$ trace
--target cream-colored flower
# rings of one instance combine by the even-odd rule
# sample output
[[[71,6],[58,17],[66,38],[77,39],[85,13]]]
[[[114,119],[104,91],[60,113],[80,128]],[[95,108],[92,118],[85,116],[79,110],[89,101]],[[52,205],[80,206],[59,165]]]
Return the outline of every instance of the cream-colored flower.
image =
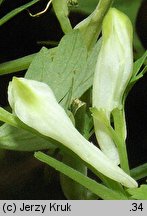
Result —
[[[127,187],[137,187],[137,182],[128,175],[121,169],[109,160],[102,151],[89,142],[76,130],[71,121],[67,115],[64,110],[58,103],[51,89],[45,84],[37,81],[29,80],[22,78],[13,78],[12,82],[10,82],[8,90],[8,99],[13,111],[18,118],[23,122],[36,130],[40,133],[44,135],[52,138],[58,141],[72,151],[88,164],[97,170],[110,178],[115,180],[119,182]]]
[[[96,107],[98,109],[103,109],[109,121],[110,121],[110,115],[113,109],[122,107],[122,98],[127,85],[131,77],[132,73],[133,64],[132,43],[132,27],[131,23],[129,19],[126,15],[114,8],[111,8],[105,17],[103,22],[102,31],[102,46],[98,58],[94,77],[93,90],[93,107]],[[107,133],[104,125],[96,120],[94,120],[94,124],[95,128],[96,136],[101,149],[109,158],[117,164],[119,164],[119,157],[118,152],[114,143],[111,137]]]

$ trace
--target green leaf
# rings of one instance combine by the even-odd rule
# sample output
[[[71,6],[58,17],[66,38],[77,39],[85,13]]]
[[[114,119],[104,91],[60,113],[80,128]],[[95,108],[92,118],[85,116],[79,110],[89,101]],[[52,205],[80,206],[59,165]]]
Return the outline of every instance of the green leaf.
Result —
[[[147,176],[147,163],[144,164],[132,169],[131,172],[131,176],[136,180],[142,179],[143,178]]]
[[[72,179],[85,187],[90,190],[90,191],[103,199],[110,200],[121,200],[127,199],[126,196],[120,193],[107,188],[104,185],[100,184],[79,172],[61,162],[41,152],[36,152],[34,156],[39,160],[45,163],[54,168],[58,171]]]
[[[141,56],[143,57],[141,57],[137,60],[135,61],[133,69],[133,77],[137,75],[140,71],[141,68],[145,62],[147,58],[147,51]]]
[[[74,79],[74,74],[79,72],[83,68],[86,63],[86,58],[87,54],[86,49],[82,43],[81,38],[80,40],[80,35],[77,31],[68,34],[64,36],[59,45],[56,51],[54,58],[52,56],[49,50],[45,48],[44,48],[37,54],[34,60],[28,70],[25,77],[29,79],[35,79],[35,80],[44,82],[50,86],[54,93],[58,101],[61,101],[68,93],[72,86],[72,83]]]
[[[40,1],[41,0],[34,0],[28,3],[13,10],[0,19],[0,26],[1,26],[8,21],[21,12],[31,6]]]
[[[43,47],[40,52],[36,55],[29,68],[25,76],[26,78],[44,82],[50,86],[54,93],[58,101],[64,107],[68,107],[71,103],[73,99],[78,98],[92,85],[93,79],[93,75],[95,67],[97,56],[100,49],[100,43],[99,41],[95,48],[89,56],[88,55],[86,47],[84,44],[79,31],[77,30],[64,36],[60,43],[55,52],[53,52]]]
[[[147,200],[147,185],[143,185],[145,184],[141,185],[139,188],[135,188],[129,189],[127,190],[130,195],[131,193],[131,199],[143,200]]]
[[[16,128],[7,124],[3,124],[0,128],[0,148],[12,150],[19,151],[33,151],[45,149],[54,148],[56,147],[48,141],[32,133],[20,128]]]
[[[36,54],[37,53],[29,55],[28,56],[22,57],[18,59],[5,62],[0,64],[0,75],[11,74],[9,73],[19,72],[23,70],[29,69],[28,68],[30,65]]]
[[[141,58],[140,58],[134,62],[133,70],[133,74],[131,79],[125,91],[124,98],[124,102],[128,94],[132,88],[139,79],[143,77],[143,76],[147,71],[147,65],[145,65],[145,66],[141,71],[142,66],[145,64],[146,64],[147,55],[147,51],[146,51]]]
[[[75,82],[74,81],[73,91],[72,100],[80,97],[92,86],[93,82],[93,78],[98,55],[100,50],[101,44],[101,39],[100,39],[95,46],[91,53],[89,54],[87,59],[85,69],[84,67],[82,72],[82,70],[77,73],[74,80]]]

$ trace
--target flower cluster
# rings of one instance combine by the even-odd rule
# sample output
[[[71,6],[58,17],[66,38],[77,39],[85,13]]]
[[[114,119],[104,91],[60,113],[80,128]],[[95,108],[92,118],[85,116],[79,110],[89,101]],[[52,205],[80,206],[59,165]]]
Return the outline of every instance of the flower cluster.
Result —
[[[50,137],[57,141],[74,153],[86,163],[88,167],[91,167],[106,176],[118,182],[127,187],[137,187],[136,181],[123,171],[114,161],[118,163],[119,157],[115,145],[102,126],[98,121],[94,120],[96,135],[101,148],[101,150],[97,147],[85,139],[75,128],[67,114],[57,101],[51,89],[48,85],[37,81],[14,77],[8,88],[8,99],[14,113],[22,122],[45,136]],[[123,94],[126,86],[131,76],[132,66],[132,29],[127,17],[115,9],[111,9],[105,18],[103,25],[103,41],[100,53],[98,58],[93,88],[93,104],[97,109],[102,108],[105,112],[106,116],[110,120],[111,111],[116,107],[121,106]]]

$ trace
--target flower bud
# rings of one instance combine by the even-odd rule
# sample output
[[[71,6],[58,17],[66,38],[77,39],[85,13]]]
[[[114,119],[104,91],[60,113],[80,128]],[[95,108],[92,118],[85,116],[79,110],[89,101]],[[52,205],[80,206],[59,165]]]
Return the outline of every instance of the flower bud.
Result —
[[[132,73],[133,64],[132,43],[132,27],[131,23],[129,19],[126,15],[114,8],[111,8],[105,17],[103,22],[102,29],[102,46],[100,52],[98,56],[94,78],[93,89],[93,107],[104,110],[107,117],[110,122],[110,116],[113,109],[118,108],[122,109],[122,101],[125,89],[131,77]],[[104,125],[100,123],[96,120],[94,120],[96,135],[99,144],[102,151],[111,159],[118,164],[119,162],[119,158],[117,150],[115,145],[111,137],[107,133]]]
[[[12,82],[9,84],[8,93],[8,99],[11,106],[14,112],[20,120],[29,126],[33,128],[43,135],[50,137],[56,140],[72,151],[77,155],[84,161],[98,171],[111,178],[121,183],[127,187],[136,187],[137,183],[120,168],[114,164],[96,147],[91,143],[86,140],[76,129],[62,107],[58,103],[51,89],[45,84],[37,81],[29,80],[22,78],[13,78]]]

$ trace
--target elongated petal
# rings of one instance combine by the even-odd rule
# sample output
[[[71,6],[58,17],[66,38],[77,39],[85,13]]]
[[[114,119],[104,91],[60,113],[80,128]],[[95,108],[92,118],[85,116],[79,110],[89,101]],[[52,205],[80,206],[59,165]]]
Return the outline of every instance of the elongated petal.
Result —
[[[98,171],[111,178],[121,183],[127,187],[136,187],[137,183],[121,169],[117,166],[112,163],[100,150],[91,143],[86,140],[75,128],[67,115],[62,107],[58,104],[52,91],[46,84],[40,82],[29,80],[22,78],[13,78],[13,80],[10,84],[8,90],[8,98],[13,110],[19,119],[29,126],[35,129],[39,132],[44,135],[52,138],[60,142],[65,146],[71,150],[76,154],[83,160],[88,164],[93,167]]]
[[[111,8],[106,16],[105,16],[102,29],[102,46],[98,57],[94,79],[93,88],[93,106],[97,108],[104,109],[107,117],[110,122],[110,114],[113,109],[122,107],[122,98],[126,87],[131,77],[132,73],[133,64],[132,45],[132,26],[128,17],[124,14],[114,8]],[[98,121],[94,121],[95,126],[96,134],[97,139],[102,150],[106,155],[116,163],[120,162],[118,161],[119,157],[114,143],[110,136],[106,132],[102,125]]]

